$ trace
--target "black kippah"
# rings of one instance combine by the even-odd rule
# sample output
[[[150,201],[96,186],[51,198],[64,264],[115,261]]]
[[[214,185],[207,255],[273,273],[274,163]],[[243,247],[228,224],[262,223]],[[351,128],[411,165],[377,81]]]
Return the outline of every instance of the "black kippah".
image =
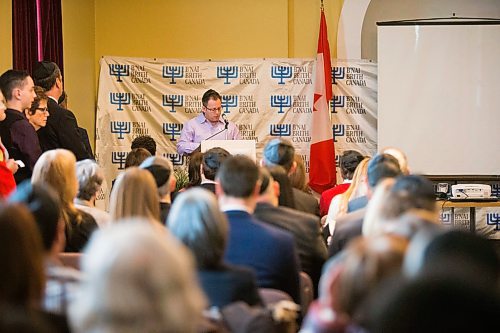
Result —
[[[42,62],[38,62],[33,71],[33,79],[37,81],[46,79],[52,75],[56,69],[56,65],[52,62],[46,61],[40,61]]]

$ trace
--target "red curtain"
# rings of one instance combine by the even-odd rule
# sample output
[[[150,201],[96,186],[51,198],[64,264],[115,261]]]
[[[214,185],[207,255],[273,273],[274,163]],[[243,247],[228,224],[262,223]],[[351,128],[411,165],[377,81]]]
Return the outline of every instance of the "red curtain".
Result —
[[[37,23],[36,0],[12,0],[12,35],[13,57],[13,68],[19,70],[24,70],[31,73],[33,66],[37,60]]]
[[[41,51],[42,55],[41,60],[54,61],[63,72],[63,51],[62,28],[62,19],[61,0],[12,0],[13,44],[13,69],[27,70],[30,74],[34,65],[39,60],[38,53],[38,23],[37,6],[40,14],[41,40]]]
[[[63,48],[62,25],[62,19],[61,0],[38,0],[40,7],[42,46],[42,60],[45,60],[55,62],[59,67],[63,74]]]

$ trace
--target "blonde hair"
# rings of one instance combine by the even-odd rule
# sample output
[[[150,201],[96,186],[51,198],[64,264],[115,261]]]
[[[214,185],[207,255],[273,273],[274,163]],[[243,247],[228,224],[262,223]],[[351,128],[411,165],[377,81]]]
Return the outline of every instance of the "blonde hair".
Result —
[[[154,178],[149,171],[141,169],[137,167],[130,167],[118,176],[110,196],[110,213],[113,220],[134,217],[142,217],[151,220],[155,220],[159,222],[160,216],[160,202],[156,185]]]
[[[64,149],[57,149],[44,152],[35,164],[31,180],[32,184],[38,184],[42,186],[47,184],[56,191],[61,201],[62,217],[67,227],[72,230],[71,221],[77,222],[76,224],[80,223],[82,218],[80,213],[74,206],[73,201],[76,196],[78,189],[78,181],[76,175],[76,160],[75,156],[71,151]]]
[[[338,216],[342,215],[347,213],[348,203],[350,200],[355,198],[359,196],[360,185],[367,174],[368,163],[371,159],[367,157],[360,162],[356,168],[353,176],[351,184],[347,190],[342,196]]]
[[[390,195],[390,192],[396,180],[393,178],[386,178],[381,181],[376,187],[374,192],[368,204],[365,216],[363,221],[362,232],[363,236],[374,236],[383,233],[383,226],[387,219],[386,218],[385,209],[387,208],[385,204],[387,200]]]

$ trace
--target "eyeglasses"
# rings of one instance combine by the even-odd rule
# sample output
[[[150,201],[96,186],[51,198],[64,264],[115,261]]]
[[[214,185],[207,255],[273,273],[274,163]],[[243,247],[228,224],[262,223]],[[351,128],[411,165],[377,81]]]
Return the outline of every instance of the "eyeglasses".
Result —
[[[218,112],[222,111],[222,107],[214,108],[209,108],[205,106],[204,106],[206,110],[213,112],[220,111]]]
[[[44,107],[46,108],[38,108],[34,109],[42,112],[48,112],[48,107]]]

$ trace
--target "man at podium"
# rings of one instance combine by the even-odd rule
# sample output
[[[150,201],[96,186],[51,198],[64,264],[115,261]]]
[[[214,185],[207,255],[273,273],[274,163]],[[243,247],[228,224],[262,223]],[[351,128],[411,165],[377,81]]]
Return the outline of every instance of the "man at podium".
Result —
[[[235,140],[240,139],[239,128],[232,122],[228,121],[222,112],[221,97],[219,93],[211,89],[204,93],[202,100],[202,113],[184,124],[177,146],[178,153],[182,155],[189,155],[193,152],[199,149],[201,141],[206,140]]]

